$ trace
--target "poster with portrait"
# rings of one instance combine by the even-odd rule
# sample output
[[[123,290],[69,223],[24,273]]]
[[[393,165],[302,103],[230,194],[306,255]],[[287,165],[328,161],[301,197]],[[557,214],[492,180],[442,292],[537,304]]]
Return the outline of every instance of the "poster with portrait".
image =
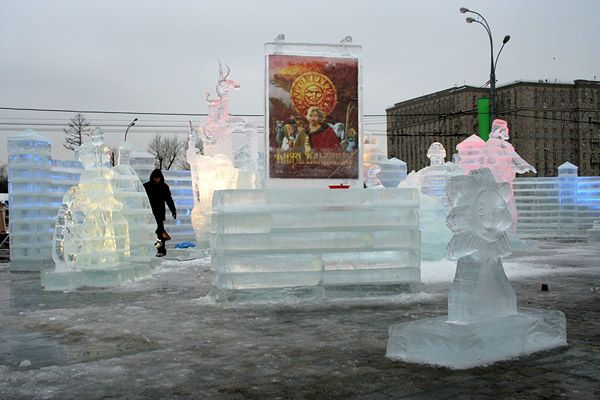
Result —
[[[357,58],[347,57],[329,57],[294,55],[271,54],[267,56],[268,70],[268,117],[267,122],[269,169],[269,178],[298,179],[359,179],[359,102],[358,90],[359,64]]]

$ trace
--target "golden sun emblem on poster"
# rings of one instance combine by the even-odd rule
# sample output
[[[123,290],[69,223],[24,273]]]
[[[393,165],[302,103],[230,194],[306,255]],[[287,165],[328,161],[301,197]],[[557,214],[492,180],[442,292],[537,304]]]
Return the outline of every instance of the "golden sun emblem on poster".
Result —
[[[306,72],[294,80],[290,91],[291,99],[295,109],[302,115],[306,115],[307,110],[313,106],[317,106],[326,114],[330,114],[333,110],[337,101],[336,89],[332,81],[326,76],[320,73],[314,72]]]

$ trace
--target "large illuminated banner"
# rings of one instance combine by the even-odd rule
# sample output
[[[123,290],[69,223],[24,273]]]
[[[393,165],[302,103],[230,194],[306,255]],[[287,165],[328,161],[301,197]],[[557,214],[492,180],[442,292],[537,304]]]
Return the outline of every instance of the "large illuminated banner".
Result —
[[[339,57],[278,54],[267,54],[267,75],[268,115],[266,127],[269,163],[269,178],[300,179],[328,179],[347,180],[359,179],[359,68],[358,57]]]

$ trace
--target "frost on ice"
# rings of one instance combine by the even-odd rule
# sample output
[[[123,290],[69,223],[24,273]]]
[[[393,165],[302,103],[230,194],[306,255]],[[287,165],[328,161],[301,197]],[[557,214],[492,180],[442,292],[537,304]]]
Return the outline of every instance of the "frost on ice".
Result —
[[[453,231],[453,237],[447,249],[449,258],[458,260],[456,273],[448,302],[448,316],[391,325],[386,356],[390,358],[412,362],[442,365],[454,368],[468,368],[556,347],[566,345],[566,319],[561,311],[517,310],[516,297],[503,269],[501,257],[510,254],[510,247],[506,231],[510,229],[512,218],[506,203],[509,198],[510,188],[508,182],[497,183],[491,171],[487,168],[472,171],[468,176],[458,176],[451,178],[448,187],[448,197],[452,208],[447,220],[448,227]]]

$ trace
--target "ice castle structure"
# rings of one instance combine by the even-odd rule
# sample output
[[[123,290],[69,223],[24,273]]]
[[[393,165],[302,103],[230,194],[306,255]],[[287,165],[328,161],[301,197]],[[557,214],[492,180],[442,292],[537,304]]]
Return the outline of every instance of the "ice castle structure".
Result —
[[[51,159],[51,140],[32,130],[12,134],[7,140],[8,156],[9,201],[10,219],[10,271],[39,271],[45,268],[51,268],[54,264],[52,258],[52,238],[57,211],[64,195],[71,186],[77,183],[82,168],[79,161],[64,161]]]
[[[445,162],[446,152],[442,144],[438,142],[433,142],[428,149],[427,156],[430,160],[430,165],[416,172],[412,172],[408,175],[407,179],[400,183],[400,187],[413,187],[420,190],[420,205],[421,253],[422,260],[427,261],[439,260],[446,257],[446,247],[452,235],[445,222],[448,214],[449,204],[446,192],[447,184],[451,177],[463,174],[462,169],[457,165],[451,162]]]
[[[52,271],[43,271],[41,277],[42,286],[47,290],[71,290],[83,287],[101,287],[118,285],[124,281],[135,279],[149,274],[152,266],[151,261],[155,252],[153,248],[154,229],[153,218],[148,199],[140,180],[134,170],[128,165],[130,149],[129,143],[121,144],[119,151],[119,165],[110,168],[110,149],[103,142],[103,131],[99,128],[93,128],[91,134],[91,142],[86,142],[80,147],[79,156],[84,168],[77,185],[68,190],[64,197],[56,218],[52,247],[52,255],[56,268]]]
[[[517,309],[515,293],[507,278],[502,265],[502,257],[511,253],[507,232],[513,222],[507,204],[511,188],[507,182],[497,183],[491,171],[487,168],[472,171],[468,176],[452,177],[448,186],[448,196],[452,208],[446,223],[454,235],[448,246],[448,258],[458,260],[456,274],[448,300],[448,316],[396,324],[390,327],[386,356],[392,359],[411,362],[446,366],[455,369],[469,368],[566,345],[566,316],[559,311]]]

